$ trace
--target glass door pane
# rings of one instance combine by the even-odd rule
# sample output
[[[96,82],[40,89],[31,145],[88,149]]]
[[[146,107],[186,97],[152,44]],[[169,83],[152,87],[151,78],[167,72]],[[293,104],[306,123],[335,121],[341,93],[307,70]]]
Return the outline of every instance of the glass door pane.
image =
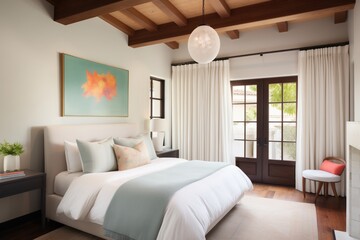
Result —
[[[235,157],[255,159],[257,158],[257,151],[256,147],[257,141],[257,110],[258,104],[257,89],[257,85],[252,84],[248,85],[232,86],[232,93],[233,115],[233,133],[234,137],[233,150],[233,154]]]
[[[277,83],[268,85],[269,98],[268,109],[268,138],[269,142],[268,147],[268,158],[271,160],[279,160],[296,161],[296,117],[297,112],[296,93],[296,83],[291,83]]]

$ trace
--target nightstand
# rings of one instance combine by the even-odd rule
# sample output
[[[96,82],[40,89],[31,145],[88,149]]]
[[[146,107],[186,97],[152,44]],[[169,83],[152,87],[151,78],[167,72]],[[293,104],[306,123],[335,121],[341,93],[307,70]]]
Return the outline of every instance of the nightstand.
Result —
[[[179,150],[177,149],[165,149],[162,151],[157,151],[156,153],[158,157],[168,157],[179,158]]]
[[[41,193],[41,219],[43,227],[45,226],[45,192],[46,174],[42,172],[33,171],[29,170],[24,170],[25,176],[3,179],[0,180],[0,198],[6,197],[37,189],[40,189]]]

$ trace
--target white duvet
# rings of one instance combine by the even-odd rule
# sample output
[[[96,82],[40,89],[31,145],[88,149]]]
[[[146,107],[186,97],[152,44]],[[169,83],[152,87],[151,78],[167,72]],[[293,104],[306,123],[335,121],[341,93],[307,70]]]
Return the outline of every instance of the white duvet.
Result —
[[[223,168],[203,179],[193,183],[181,189],[174,194],[169,203],[157,239],[160,240],[198,240],[205,239],[206,234],[240,199],[243,195],[245,191],[252,189],[252,184],[248,177],[237,167],[232,165]],[[84,174],[73,181],[66,192],[57,209],[57,214],[64,214],[71,219],[87,221],[103,225],[106,210],[109,205],[112,198],[119,186],[131,179],[153,172],[168,168],[188,160],[173,158],[159,158],[151,161],[151,163],[137,168],[119,172],[117,171],[112,172]]]

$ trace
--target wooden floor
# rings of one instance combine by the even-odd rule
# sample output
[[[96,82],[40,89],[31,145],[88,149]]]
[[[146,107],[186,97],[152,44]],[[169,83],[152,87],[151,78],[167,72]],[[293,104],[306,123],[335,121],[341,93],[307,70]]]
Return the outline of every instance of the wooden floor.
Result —
[[[46,228],[42,228],[40,211],[38,212],[32,213],[28,215],[0,224],[0,240],[31,240],[36,238],[46,233],[54,230],[63,225],[52,221],[47,222]]]
[[[345,198],[341,198],[337,199],[333,197],[326,197],[320,196],[316,201],[317,220],[319,235],[319,240],[333,240],[333,229],[345,231],[346,227],[346,202]],[[50,221],[44,230],[41,226],[40,213],[34,213],[18,219],[12,220],[8,222],[0,224],[0,240],[28,240],[33,239],[57,228],[63,225]],[[314,203],[315,198],[315,194],[307,194],[305,199],[303,198],[303,194],[293,188],[289,187],[276,186],[259,184],[254,184],[254,190],[246,195],[254,196],[300,202]],[[268,239],[272,239],[270,235]]]

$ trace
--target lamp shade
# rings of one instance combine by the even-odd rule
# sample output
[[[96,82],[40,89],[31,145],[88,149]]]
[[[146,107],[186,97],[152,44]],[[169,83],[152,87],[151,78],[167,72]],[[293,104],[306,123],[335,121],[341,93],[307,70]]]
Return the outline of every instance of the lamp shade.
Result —
[[[214,60],[219,52],[220,48],[220,39],[217,33],[214,29],[206,25],[202,25],[194,29],[189,38],[188,43],[188,49],[189,53],[193,60],[201,64],[209,63]]]
[[[150,130],[154,132],[164,132],[166,129],[166,123],[165,119],[164,119],[155,118],[150,120]]]

